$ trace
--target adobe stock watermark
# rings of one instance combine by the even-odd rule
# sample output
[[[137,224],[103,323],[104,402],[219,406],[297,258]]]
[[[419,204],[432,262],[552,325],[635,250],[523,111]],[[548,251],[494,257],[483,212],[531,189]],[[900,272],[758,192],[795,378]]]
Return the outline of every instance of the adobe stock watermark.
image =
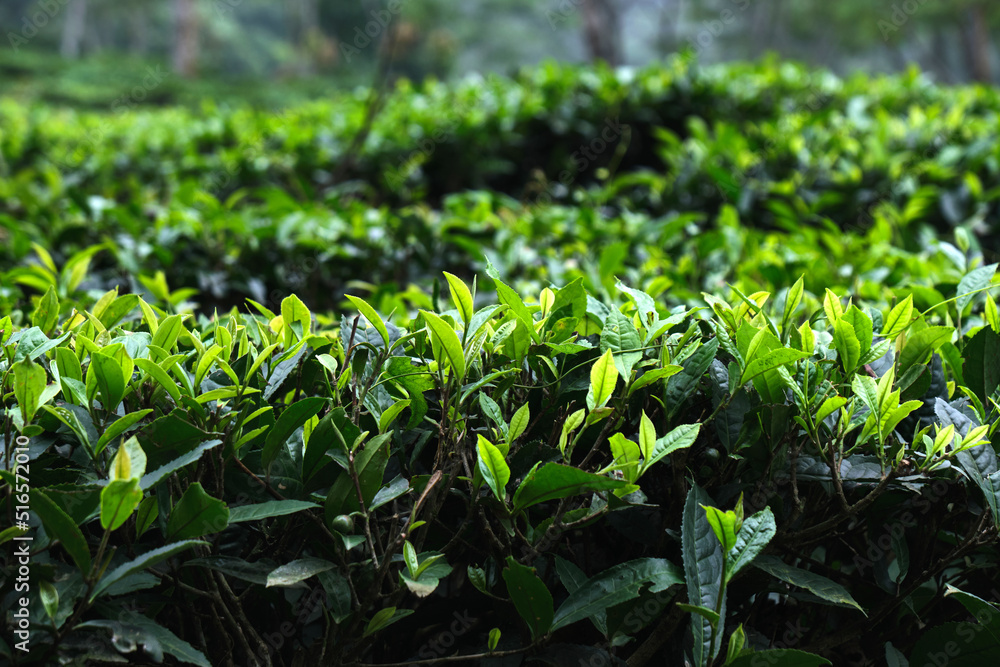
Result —
[[[110,116],[121,114],[136,107],[145,100],[152,91],[161,85],[168,74],[159,65],[147,67],[145,77],[128,91],[123,93],[112,102]],[[54,161],[64,168],[75,168],[80,166],[88,156],[95,152],[101,141],[105,139],[111,130],[111,118],[107,116],[102,116],[98,127],[88,132],[72,151],[60,158],[55,158]]]
[[[578,11],[584,0],[559,0],[556,8],[552,9],[546,10],[545,15],[549,23],[550,27],[554,30],[564,23],[574,14]]]
[[[389,0],[385,9],[371,10],[372,20],[367,22],[364,27],[356,26],[354,31],[352,43],[341,41],[339,46],[341,54],[347,63],[351,62],[353,57],[357,56],[386,30],[394,19],[403,11],[403,0]]]
[[[31,586],[30,571],[30,550],[33,537],[24,534],[13,537],[16,546],[11,557],[16,564],[16,573],[14,591],[21,594],[15,601],[13,614],[14,634],[18,641],[13,645],[17,650],[25,653],[29,652],[30,630],[30,615],[29,611]],[[26,436],[18,436],[15,441],[14,458],[14,519],[16,528],[24,531],[28,531],[30,514],[29,461],[28,448],[30,441]]]
[[[904,538],[906,529],[919,525],[918,516],[926,515],[933,505],[946,496],[955,482],[942,479],[935,480],[924,488],[930,492],[918,495],[912,502],[912,510],[908,509],[890,523],[886,522],[881,526],[882,531],[879,537],[870,542],[864,556],[856,553],[852,562],[862,576],[869,567],[874,567],[874,563],[885,557],[893,549],[893,540],[898,540]],[[919,511],[916,516],[914,510]]]
[[[750,167],[743,169],[726,164],[721,154],[715,154],[709,163],[723,171],[731,174],[732,178],[731,183],[721,183],[716,180],[716,188],[725,201],[730,201],[740,195],[740,190],[752,179],[763,173],[766,163],[766,157],[772,155],[778,146],[776,135],[769,133],[764,144],[757,153],[757,161]],[[815,112],[823,107],[824,102],[821,92],[811,88],[804,100],[790,111],[793,113],[807,110],[811,112]]]
[[[585,172],[610,147],[618,145],[618,141],[625,132],[630,132],[630,126],[621,124],[619,116],[607,118],[600,133],[590,141],[579,146],[570,156],[573,165],[572,169],[566,169],[560,172],[557,182],[566,188],[573,183],[580,174]],[[545,189],[530,197],[523,203],[530,205],[546,205],[551,203],[553,199],[555,184],[550,182]]]
[[[410,175],[433,155],[439,145],[455,137],[456,131],[468,112],[475,110],[479,105],[479,99],[475,98],[467,102],[463,102],[453,108],[450,116],[428,135],[418,140],[414,149],[400,159],[396,166],[388,168],[384,174],[385,181],[390,190],[397,192]],[[487,80],[492,79],[492,75],[488,75]]]
[[[891,203],[897,198],[906,193],[900,181],[894,181],[889,187],[877,191],[873,200],[864,206],[859,212],[857,223],[859,227],[873,224],[876,211],[883,205]],[[919,159],[926,161],[930,159],[934,154],[950,144],[957,133],[957,129],[947,132],[939,131],[919,155]]]
[[[997,603],[1000,602],[1000,592],[994,587],[989,593],[989,599],[977,595],[988,603],[974,613],[975,623],[971,621],[963,621],[955,627],[955,634],[966,645],[971,644],[989,625],[1000,613],[996,608]],[[928,661],[919,666],[912,662],[913,667],[946,667],[952,659],[961,655],[963,644],[953,639],[938,646],[941,650],[927,654]]]
[[[469,631],[473,626],[477,619],[471,615],[468,609],[460,614],[456,612],[452,612],[453,619],[448,627],[423,644],[417,654],[420,659],[433,660],[443,657],[456,643],[457,639]]]
[[[637,633],[661,616],[668,607],[677,601],[676,591],[671,587],[656,594],[628,612],[622,621],[622,628],[629,633]],[[769,648],[773,649],[789,649],[799,645],[811,629],[803,625],[801,619],[794,621],[785,621],[784,632]],[[609,652],[611,645],[606,641],[594,647],[599,651],[588,658],[582,658],[578,661],[579,667],[610,667],[613,663]],[[751,659],[751,667],[765,667],[776,664],[780,658],[774,654],[760,653]],[[722,646],[726,645],[724,640]]]
[[[39,0],[35,4],[35,9],[22,17],[22,24],[19,32],[7,31],[7,37],[13,52],[17,52],[37,35],[41,29],[45,28],[70,2],[83,0]]]
[[[270,664],[272,656],[284,647],[286,643],[292,641],[306,623],[315,612],[324,606],[325,594],[321,587],[311,588],[309,595],[304,595],[293,606],[292,611],[295,617],[294,621],[283,621],[275,632],[262,633],[261,637],[266,645],[259,648],[252,657],[258,662],[251,663],[251,667],[255,664]]]
[[[702,21],[700,30],[687,40],[687,48],[682,51],[684,60],[688,61],[692,60],[711,45],[726,32],[731,25],[736,21],[737,17],[747,10],[751,4],[751,0],[729,0],[733,8],[727,7],[721,10],[716,18]]]
[[[205,179],[205,187],[211,194],[216,195],[231,183],[234,177],[240,174],[244,170],[241,164],[225,165],[220,169],[214,171]],[[267,136],[262,129],[242,144],[243,156],[242,162],[249,163],[253,162],[264,153]],[[279,111],[267,116],[279,123],[288,123],[288,114],[284,111]]]
[[[928,0],[906,0],[903,2],[893,4],[887,18],[881,18],[877,20],[877,26],[884,41],[888,41],[891,34],[899,31],[919,10],[923,5],[927,4]]]

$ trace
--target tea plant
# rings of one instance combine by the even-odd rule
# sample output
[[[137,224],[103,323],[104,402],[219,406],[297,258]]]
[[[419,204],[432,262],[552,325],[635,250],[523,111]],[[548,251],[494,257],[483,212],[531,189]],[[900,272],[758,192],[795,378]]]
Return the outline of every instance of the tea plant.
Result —
[[[337,321],[314,313],[292,295],[274,311],[252,300],[245,310],[195,316],[179,302],[108,291],[86,308],[74,300],[73,271],[58,270],[22,326],[1,320],[4,456],[5,514],[11,518],[24,485],[32,516],[27,529],[12,523],[0,540],[31,534],[31,653],[0,643],[3,653],[21,664],[83,664],[127,658],[195,664],[382,664],[456,656],[469,661],[518,656],[525,661],[682,660],[700,665],[831,664],[852,653],[902,664],[904,650],[919,664],[950,638],[963,660],[996,648],[994,635],[965,622],[957,599],[989,629],[1000,481],[992,437],[997,425],[997,308],[988,293],[996,266],[963,277],[954,296],[921,312],[910,295],[882,308],[796,282],[777,299],[765,291],[704,294],[710,308],[666,307],[645,292],[619,282],[615,303],[592,297],[579,278],[524,297],[490,267],[496,300],[454,275],[444,274],[445,290],[418,312],[386,316],[365,299],[350,295],[354,310]],[[7,568],[2,590],[11,599],[16,572]],[[936,626],[914,643],[916,626],[931,620]]]

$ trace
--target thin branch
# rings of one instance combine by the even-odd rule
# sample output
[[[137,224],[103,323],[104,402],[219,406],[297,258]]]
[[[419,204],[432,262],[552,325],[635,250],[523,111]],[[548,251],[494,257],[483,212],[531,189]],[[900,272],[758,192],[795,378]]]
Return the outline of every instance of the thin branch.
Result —
[[[487,659],[504,657],[522,654],[532,649],[541,643],[541,639],[539,639],[524,648],[465,655],[458,655],[436,658],[403,662],[385,663],[361,663],[359,662],[349,663],[350,667],[408,667],[414,665],[431,665],[445,663]]]

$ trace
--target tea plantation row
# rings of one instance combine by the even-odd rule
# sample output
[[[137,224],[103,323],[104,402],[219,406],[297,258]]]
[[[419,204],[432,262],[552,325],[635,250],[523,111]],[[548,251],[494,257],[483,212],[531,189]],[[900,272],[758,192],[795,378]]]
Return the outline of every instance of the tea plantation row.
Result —
[[[926,306],[970,268],[963,252],[993,245],[998,177],[996,93],[986,88],[937,88],[917,77],[845,80],[779,63],[704,69],[678,60],[671,66],[629,74],[548,66],[525,71],[515,79],[397,87],[365,134],[367,94],[357,93],[268,115],[247,109],[135,110],[109,114],[81,113],[0,103],[0,252],[8,266],[33,262],[32,242],[40,243],[60,261],[105,242],[93,266],[99,293],[116,285],[141,290],[137,277],[165,271],[170,289],[198,288],[204,309],[240,305],[247,296],[275,308],[293,290],[324,310],[335,306],[354,279],[385,287],[387,295],[430,286],[443,269],[470,278],[490,259],[513,281],[531,290],[583,275],[589,288],[607,298],[616,274],[656,293],[665,285],[682,286],[675,304],[728,282],[774,290],[787,287],[808,267],[811,288],[858,288],[863,281],[928,288]],[[9,275],[0,298],[10,306],[18,297]]]
[[[987,290],[995,265],[962,281],[959,298],[921,314],[910,296],[884,311],[833,293],[809,295],[800,280],[779,300],[762,293],[712,300],[712,311],[661,307],[647,293],[618,285],[628,302],[622,309],[589,296],[579,280],[533,295],[530,306],[494,273],[497,300],[451,275],[438,309],[387,321],[361,298],[350,298],[359,310],[333,325],[290,296],[274,311],[196,317],[168,313],[169,304],[111,291],[85,312],[48,290],[23,328],[0,320],[7,494],[4,513],[30,525],[0,532],[4,542],[31,533],[25,635],[33,637],[29,654],[0,643],[21,664],[88,664],[138,652],[192,664],[381,664],[459,654],[490,665],[515,656],[551,664],[691,659],[698,665],[815,665],[910,656],[921,665],[950,641],[970,663],[999,648],[992,632],[1000,474],[990,438],[996,429],[1000,315]],[[985,304],[987,325],[964,333],[952,325],[971,303]],[[5,600],[14,600],[15,570],[6,570]]]

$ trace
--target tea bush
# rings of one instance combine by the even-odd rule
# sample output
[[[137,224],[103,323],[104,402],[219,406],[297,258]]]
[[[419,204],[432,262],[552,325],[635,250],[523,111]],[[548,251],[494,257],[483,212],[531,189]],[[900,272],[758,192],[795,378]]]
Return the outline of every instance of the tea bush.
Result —
[[[665,306],[641,290],[617,283],[622,305],[589,295],[580,277],[523,297],[490,266],[496,299],[450,273],[428,307],[388,318],[358,296],[339,322],[311,311],[293,295],[274,312],[252,301],[250,311],[195,315],[175,301],[108,292],[85,309],[50,285],[21,326],[1,320],[5,513],[15,521],[0,540],[29,547],[31,653],[4,642],[0,650],[24,664],[90,664],[124,658],[201,665],[397,664],[403,660],[567,664],[650,663],[813,665],[867,661],[924,664],[947,646],[953,664],[970,664],[997,646],[995,573],[1000,474],[995,450],[1000,316],[989,294],[996,264],[966,273],[951,296],[921,311],[910,294],[889,305],[806,288],[802,278],[777,297],[766,292],[703,295],[711,307]],[[44,254],[40,262],[68,288],[85,279],[82,262],[60,269]],[[5,569],[5,607],[15,595],[16,571]]]
[[[776,61],[708,68],[680,59],[636,72],[546,65],[522,71],[513,78],[471,79],[454,84],[398,84],[365,133],[369,93],[363,90],[274,112],[206,104],[197,109],[136,107],[103,114],[0,102],[0,261],[19,272],[4,276],[0,299],[14,309],[27,265],[37,264],[32,243],[41,244],[60,264],[98,244],[105,249],[91,264],[95,297],[116,286],[138,292],[162,270],[171,289],[198,289],[204,311],[242,305],[247,296],[274,309],[293,291],[318,309],[339,307],[357,279],[382,289],[375,300],[390,299],[414,286],[428,291],[442,270],[470,279],[491,261],[515,284],[530,292],[583,277],[588,289],[605,300],[615,299],[616,276],[680,305],[729,283],[779,292],[807,270],[811,289],[913,288],[922,308],[947,297],[980,248],[992,249],[998,185],[996,91],[979,87],[937,88],[918,75],[841,78]],[[406,308],[427,307],[412,291]]]

